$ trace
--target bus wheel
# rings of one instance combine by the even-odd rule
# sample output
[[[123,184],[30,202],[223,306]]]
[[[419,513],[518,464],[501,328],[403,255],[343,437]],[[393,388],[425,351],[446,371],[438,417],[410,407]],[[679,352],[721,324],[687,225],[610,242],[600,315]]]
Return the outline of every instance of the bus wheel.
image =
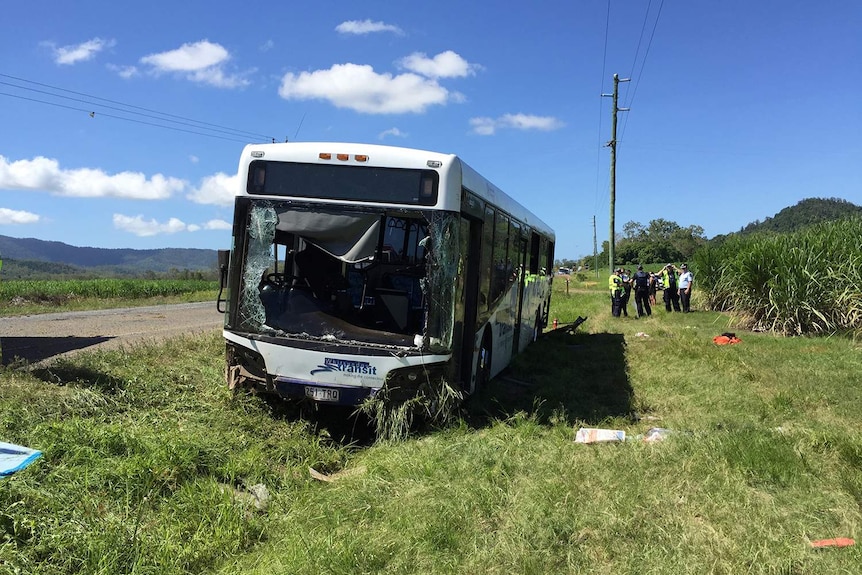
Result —
[[[492,350],[490,333],[486,331],[482,340],[478,355],[476,369],[476,378],[475,391],[479,391],[485,389],[490,381],[490,377],[492,354]]]

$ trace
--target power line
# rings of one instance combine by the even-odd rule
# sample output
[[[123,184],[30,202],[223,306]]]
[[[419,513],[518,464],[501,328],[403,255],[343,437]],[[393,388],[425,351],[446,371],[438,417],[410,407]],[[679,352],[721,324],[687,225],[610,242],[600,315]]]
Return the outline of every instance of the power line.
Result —
[[[220,136],[215,134],[210,134],[159,124],[132,119],[105,113],[99,111],[98,115],[145,125],[153,126],[171,130],[236,142],[247,143],[247,140],[242,140]],[[66,109],[88,113],[91,117],[95,117],[96,113],[90,110],[42,100],[4,92],[0,92],[1,95],[54,106]]]
[[[601,134],[602,130],[602,99],[600,96],[598,112],[599,120],[598,127],[596,171],[596,179],[594,203],[594,214],[597,209],[598,204],[599,190],[600,165],[601,151],[603,147],[601,143],[602,138]],[[602,64],[602,69],[600,81],[600,88],[599,92],[601,93],[604,80],[606,66],[610,16],[610,0],[607,0],[607,5],[606,24],[604,46]]]
[[[233,136],[242,135],[242,133],[238,133],[231,131],[203,127],[190,122],[186,122],[171,120],[154,115],[137,112],[113,106],[108,106],[104,104],[98,104],[87,100],[63,96],[59,96],[50,92],[26,87],[19,86],[9,83],[0,81],[0,85],[10,86],[54,97],[63,98],[72,101],[95,105],[106,109],[118,111],[136,115],[161,121],[165,121],[197,128],[204,129]],[[37,100],[33,99],[32,101],[43,102],[42,100]],[[100,112],[100,115],[108,115]]]
[[[625,106],[630,108],[632,106],[640,81],[643,76],[643,72],[648,56],[655,34],[662,11],[664,0],[661,0],[646,49],[637,75],[632,77],[636,78],[632,91],[631,98]],[[627,123],[627,118],[624,120],[620,138],[622,141]],[[644,25],[642,29],[642,35],[645,27],[649,10],[649,5],[645,16]],[[634,70],[634,60],[632,68]]]
[[[0,83],[20,89],[43,93],[58,98],[62,98],[91,104],[131,114],[135,114],[164,121],[237,136],[249,136],[263,139],[264,141],[275,140],[273,136],[233,128],[181,116],[96,96],[22,78],[0,73],[0,77],[6,78],[50,89],[55,91],[73,94],[91,99],[118,105],[129,109],[115,108],[107,105],[43,91],[28,87],[5,82]],[[159,115],[156,117],[133,111],[139,110]]]

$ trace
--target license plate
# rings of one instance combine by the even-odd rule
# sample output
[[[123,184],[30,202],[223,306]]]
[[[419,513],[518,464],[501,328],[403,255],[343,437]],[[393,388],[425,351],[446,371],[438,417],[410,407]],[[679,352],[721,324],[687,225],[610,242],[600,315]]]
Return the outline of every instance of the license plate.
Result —
[[[305,396],[316,401],[329,402],[338,402],[340,397],[339,390],[332,388],[326,388],[306,386],[305,389]]]

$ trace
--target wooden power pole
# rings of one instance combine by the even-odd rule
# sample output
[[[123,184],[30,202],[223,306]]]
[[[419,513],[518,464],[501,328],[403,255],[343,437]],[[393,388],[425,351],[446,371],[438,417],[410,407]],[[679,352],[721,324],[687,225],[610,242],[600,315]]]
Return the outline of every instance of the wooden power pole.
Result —
[[[628,111],[630,108],[618,108],[618,86],[620,82],[627,82],[631,79],[620,79],[618,74],[614,74],[614,89],[612,94],[602,94],[603,97],[613,97],[612,124],[612,129],[611,140],[606,144],[610,149],[610,203],[609,236],[609,269],[612,274],[614,269],[615,249],[615,201],[616,189],[615,191],[616,151],[617,113],[621,111]]]

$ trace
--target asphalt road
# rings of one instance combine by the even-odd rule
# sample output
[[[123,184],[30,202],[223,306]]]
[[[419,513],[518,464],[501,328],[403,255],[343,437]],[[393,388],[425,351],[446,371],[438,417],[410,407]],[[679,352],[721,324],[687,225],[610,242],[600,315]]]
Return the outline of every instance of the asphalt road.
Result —
[[[0,344],[2,348],[2,363],[5,365],[18,358],[34,363],[57,356],[95,348],[115,348],[148,341],[157,341],[185,334],[220,330],[223,323],[223,315],[217,311],[215,302],[197,303],[45,314],[0,318]]]

